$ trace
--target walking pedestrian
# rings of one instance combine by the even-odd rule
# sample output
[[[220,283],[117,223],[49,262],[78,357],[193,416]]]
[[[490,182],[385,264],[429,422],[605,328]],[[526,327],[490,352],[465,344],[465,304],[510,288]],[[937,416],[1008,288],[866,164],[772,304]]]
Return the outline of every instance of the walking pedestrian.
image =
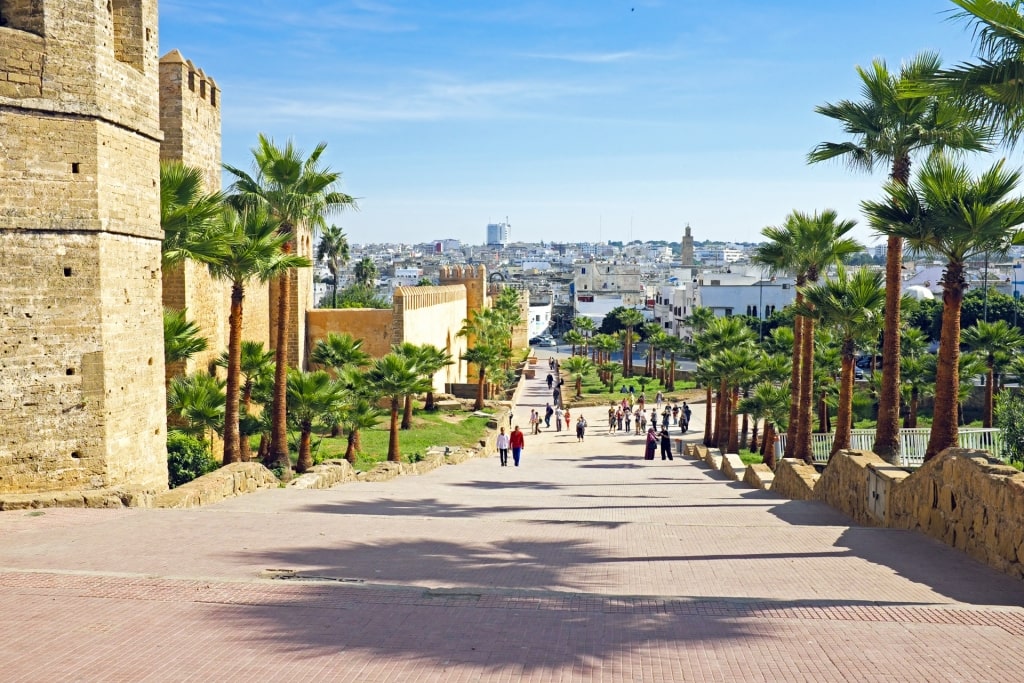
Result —
[[[671,409],[672,425],[676,425],[678,421],[679,409],[679,405],[673,402]]]
[[[584,442],[585,431],[587,424],[583,416],[580,415],[576,423],[576,433],[578,442]]]
[[[658,437],[653,426],[648,429],[645,442],[645,451],[644,460],[654,460],[655,451],[656,451],[658,443]]]
[[[549,391],[553,388],[554,378],[553,376],[550,372],[547,376],[546,381]]]
[[[560,432],[562,429],[562,424],[564,413],[560,405],[555,410],[554,417],[556,432]]]
[[[501,426],[496,442],[496,446],[499,452],[500,462],[500,466],[504,467],[507,466],[510,444],[510,438],[505,432],[505,428]]]
[[[520,464],[521,453],[524,447],[524,437],[517,424],[510,436],[510,446],[512,451],[514,466],[518,467]]]
[[[554,412],[551,403],[547,403],[545,410],[545,416],[544,418],[545,428],[550,428],[550,424],[551,418]]]
[[[567,406],[563,413],[565,424],[566,431],[570,426],[570,422],[571,418],[569,410]]]
[[[625,431],[627,435],[631,428],[632,411],[627,408],[624,412],[624,423]]]
[[[610,434],[615,432],[616,420],[615,409],[614,404],[608,408],[608,418],[609,428],[608,433]]]
[[[530,416],[531,434],[536,435],[539,433],[539,426],[540,420],[539,413],[534,409],[533,409]]]
[[[656,394],[655,403],[656,401],[656,408],[660,411],[664,398],[663,392],[659,390]]]
[[[671,450],[671,441],[667,426],[667,424],[659,434],[660,441],[661,457],[662,460],[673,460],[673,456]]]

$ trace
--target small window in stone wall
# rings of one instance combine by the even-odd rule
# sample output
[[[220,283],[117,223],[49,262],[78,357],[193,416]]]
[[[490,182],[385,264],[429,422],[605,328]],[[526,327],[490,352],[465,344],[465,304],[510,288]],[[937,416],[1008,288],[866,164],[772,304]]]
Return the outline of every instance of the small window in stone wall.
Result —
[[[44,17],[43,0],[0,0],[0,26],[33,34],[40,36],[44,36]]]

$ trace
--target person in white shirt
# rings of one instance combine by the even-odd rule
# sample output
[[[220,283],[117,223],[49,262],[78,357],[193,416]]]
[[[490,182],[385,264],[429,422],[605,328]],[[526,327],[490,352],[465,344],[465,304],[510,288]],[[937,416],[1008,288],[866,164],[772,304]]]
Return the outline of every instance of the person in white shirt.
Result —
[[[507,466],[510,444],[510,438],[506,433],[504,427],[501,427],[499,435],[497,436],[496,445],[499,452],[501,466]]]

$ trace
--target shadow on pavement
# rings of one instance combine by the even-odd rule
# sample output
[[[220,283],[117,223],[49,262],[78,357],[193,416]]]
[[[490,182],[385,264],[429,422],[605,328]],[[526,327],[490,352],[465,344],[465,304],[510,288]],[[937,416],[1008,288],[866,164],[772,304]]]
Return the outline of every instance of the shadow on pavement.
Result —
[[[592,676],[635,648],[682,647],[696,642],[716,645],[743,638],[745,647],[771,647],[776,635],[756,618],[778,618],[788,611],[806,618],[807,609],[829,610],[832,616],[852,608],[863,610],[916,604],[849,600],[772,600],[768,599],[619,597],[590,593],[566,580],[570,569],[639,559],[607,557],[598,545],[573,541],[544,542],[511,540],[490,544],[419,541],[360,543],[245,554],[244,561],[295,569],[308,583],[293,583],[286,602],[213,606],[215,618],[234,627],[242,638],[316,655],[356,651],[376,657],[410,657],[443,666],[454,663],[496,672],[512,665],[521,673],[574,666]],[[646,557],[655,563],[700,559],[731,562],[733,555]],[[848,553],[771,554],[765,557],[831,557]],[[346,586],[334,581],[367,579],[365,588]],[[451,588],[427,588],[432,584]]]

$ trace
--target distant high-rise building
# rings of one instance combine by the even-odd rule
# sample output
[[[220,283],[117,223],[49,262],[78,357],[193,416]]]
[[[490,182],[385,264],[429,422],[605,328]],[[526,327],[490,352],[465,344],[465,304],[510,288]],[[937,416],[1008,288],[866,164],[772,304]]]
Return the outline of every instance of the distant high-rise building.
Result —
[[[694,244],[690,226],[687,223],[681,245],[681,265],[685,266],[690,265],[694,265]]]
[[[492,223],[487,225],[487,236],[486,245],[493,246],[505,247],[510,241],[510,225],[507,220],[503,223]]]

